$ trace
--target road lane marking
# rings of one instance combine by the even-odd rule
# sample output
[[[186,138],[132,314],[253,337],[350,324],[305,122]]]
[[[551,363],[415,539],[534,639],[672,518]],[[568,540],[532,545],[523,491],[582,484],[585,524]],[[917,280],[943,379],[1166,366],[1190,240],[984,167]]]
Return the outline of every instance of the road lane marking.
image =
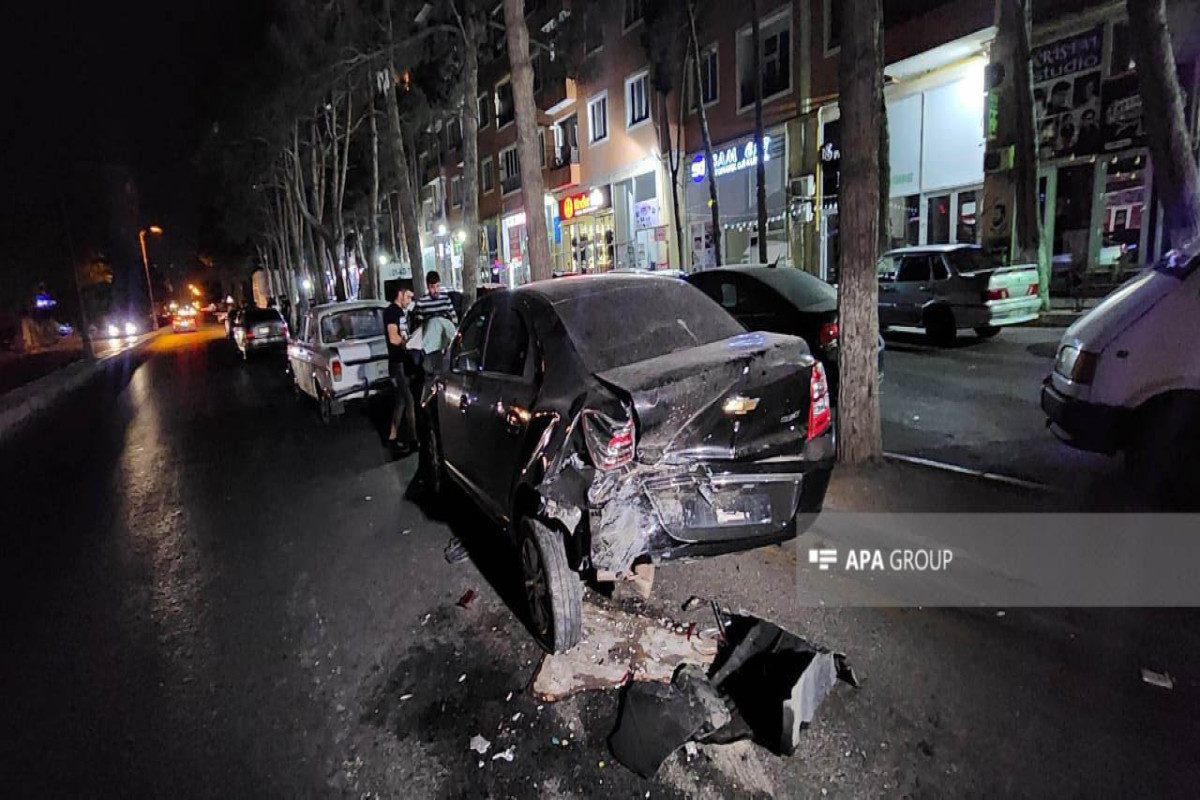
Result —
[[[975,477],[1020,488],[1049,493],[1062,493],[1060,489],[1048,485],[1011,476],[979,470],[958,465],[910,455],[890,452],[885,452],[884,456],[889,459]]]

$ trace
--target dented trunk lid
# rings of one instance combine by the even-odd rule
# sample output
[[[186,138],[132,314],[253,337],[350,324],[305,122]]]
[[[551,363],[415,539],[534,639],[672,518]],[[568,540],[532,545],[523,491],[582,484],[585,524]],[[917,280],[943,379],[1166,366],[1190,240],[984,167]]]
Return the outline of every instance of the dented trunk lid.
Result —
[[[638,462],[651,463],[695,460],[714,461],[756,459],[799,453],[805,445],[808,419],[810,374],[815,362],[802,339],[784,334],[748,333],[597,373],[596,377],[631,403],[636,417]],[[730,401],[742,403],[741,414],[726,410],[725,405]]]

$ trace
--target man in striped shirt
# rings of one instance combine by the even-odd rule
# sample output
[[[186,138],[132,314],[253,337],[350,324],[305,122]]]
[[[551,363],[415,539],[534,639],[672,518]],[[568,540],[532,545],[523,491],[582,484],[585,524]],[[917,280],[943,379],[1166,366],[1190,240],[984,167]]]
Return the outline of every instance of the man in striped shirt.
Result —
[[[453,325],[457,326],[458,320],[454,307],[448,294],[440,293],[440,277],[437,271],[429,271],[426,276],[427,293],[416,301],[416,307],[414,313],[414,327],[421,327],[429,319],[440,316],[450,320]]]

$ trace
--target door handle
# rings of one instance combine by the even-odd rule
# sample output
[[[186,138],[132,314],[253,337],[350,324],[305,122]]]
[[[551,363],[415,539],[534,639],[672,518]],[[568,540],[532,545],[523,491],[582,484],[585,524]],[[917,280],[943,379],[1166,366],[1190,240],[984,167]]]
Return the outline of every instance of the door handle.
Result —
[[[460,413],[465,414],[469,408],[474,402],[474,397],[465,392],[460,395],[459,406]]]
[[[521,431],[522,420],[521,415],[514,409],[510,408],[505,415],[506,431],[511,434],[517,434]]]

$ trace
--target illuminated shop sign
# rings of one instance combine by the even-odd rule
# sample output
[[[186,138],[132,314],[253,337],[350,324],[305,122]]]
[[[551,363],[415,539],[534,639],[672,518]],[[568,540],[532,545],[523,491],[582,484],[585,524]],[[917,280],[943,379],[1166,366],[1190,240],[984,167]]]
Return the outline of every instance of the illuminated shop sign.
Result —
[[[737,145],[713,152],[714,172],[717,177],[757,166],[758,161],[756,143],[753,139],[742,145]],[[701,152],[694,158],[690,166],[692,181],[701,182],[706,176],[706,168],[704,156]],[[771,136],[765,134],[763,141],[765,154],[764,163],[770,160],[770,152]]]
[[[588,192],[584,192],[562,198],[559,202],[559,215],[562,220],[570,220],[578,215],[603,209],[608,207],[608,196],[601,188],[596,188]]]

